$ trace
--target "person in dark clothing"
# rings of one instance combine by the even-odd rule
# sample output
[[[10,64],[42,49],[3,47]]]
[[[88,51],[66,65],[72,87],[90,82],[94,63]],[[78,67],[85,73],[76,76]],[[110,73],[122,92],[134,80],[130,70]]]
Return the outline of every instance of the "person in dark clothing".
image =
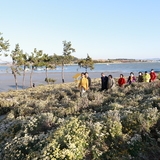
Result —
[[[133,72],[131,72],[129,77],[128,78],[127,83],[129,84],[133,84],[131,83],[136,82],[136,77],[135,77]]]
[[[101,90],[103,90],[107,89],[107,87],[108,77],[104,75],[106,74],[102,73],[101,74]]]
[[[138,82],[143,82],[144,81],[143,78],[143,73],[141,72],[139,72],[138,78]]]
[[[92,87],[91,86],[91,78],[89,76],[88,72],[85,72],[85,76],[88,80],[88,88]]]

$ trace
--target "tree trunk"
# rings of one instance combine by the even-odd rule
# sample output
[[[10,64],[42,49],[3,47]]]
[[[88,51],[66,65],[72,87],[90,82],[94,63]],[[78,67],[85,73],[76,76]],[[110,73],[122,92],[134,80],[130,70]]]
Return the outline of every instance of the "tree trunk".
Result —
[[[23,77],[22,88],[24,88],[25,82],[25,72],[26,66],[24,66]]]
[[[15,72],[13,72],[14,78],[15,79],[16,91],[18,89],[17,76]]]
[[[48,69],[47,71],[48,68],[46,66],[46,79],[48,84],[49,84],[48,77]]]
[[[30,87],[33,87],[32,77],[33,71],[33,66],[31,67],[30,80]]]
[[[88,68],[89,67],[86,67],[86,73]]]
[[[62,62],[62,83],[64,83],[64,64]]]

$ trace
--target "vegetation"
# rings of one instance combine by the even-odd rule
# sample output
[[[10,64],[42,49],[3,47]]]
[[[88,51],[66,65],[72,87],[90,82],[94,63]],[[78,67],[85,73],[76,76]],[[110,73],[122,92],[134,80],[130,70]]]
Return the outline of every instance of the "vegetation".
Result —
[[[4,40],[3,36],[2,38],[2,33],[0,33],[0,37],[1,35],[0,40],[0,54],[2,51],[7,52],[9,48],[9,41],[8,40]],[[5,55],[6,56],[7,56],[6,52]],[[1,57],[1,53],[0,55]]]
[[[71,42],[63,41],[63,55],[57,55],[55,54],[50,56],[41,50],[38,51],[35,47],[34,50],[30,55],[27,53],[23,53],[23,50],[21,50],[19,44],[16,44],[15,48],[9,55],[11,57],[12,61],[11,70],[15,80],[16,89],[18,89],[17,75],[21,75],[20,71],[23,70],[23,80],[22,86],[24,87],[25,81],[25,72],[27,68],[30,68],[31,69],[30,76],[30,87],[34,87],[33,86],[32,78],[34,69],[38,67],[45,67],[46,73],[46,77],[44,80],[49,84],[50,81],[54,82],[54,80],[52,80],[49,78],[48,77],[48,69],[51,69],[56,68],[57,65],[61,65],[62,67],[62,81],[64,84],[64,65],[72,62],[77,60],[77,58],[76,58],[71,55],[75,50],[72,46]],[[6,52],[9,51],[9,41],[3,40],[5,39],[1,36],[2,34],[1,32],[0,34],[0,54],[3,50],[5,52],[4,54],[5,56],[9,56],[8,55]],[[1,53],[0,56],[2,55]]]
[[[85,68],[85,69],[87,73],[87,69],[90,68],[90,70],[93,70],[94,68],[94,63],[91,57],[87,54],[87,58],[81,59],[78,63],[79,66]]]
[[[77,59],[70,54],[76,51],[75,50],[72,46],[71,42],[63,41],[63,55],[57,55],[55,54],[50,56],[42,51],[43,50],[37,50],[35,47],[34,50],[30,55],[27,53],[23,53],[23,50],[21,50],[19,44],[16,44],[15,49],[9,55],[11,57],[12,61],[11,70],[15,80],[16,89],[18,89],[17,75],[21,75],[21,71],[23,71],[23,86],[24,88],[25,80],[25,72],[27,68],[30,68],[31,69],[30,76],[30,87],[34,87],[33,86],[32,78],[34,70],[38,68],[39,67],[45,67],[46,74],[46,78],[43,80],[46,81],[49,85],[49,82],[53,82],[56,81],[48,77],[48,69],[52,69],[56,68],[57,65],[61,65],[62,67],[62,81],[64,84],[64,65],[72,62]],[[1,37],[0,42],[0,53],[2,50],[7,51],[9,45],[8,41],[4,41],[3,37]],[[9,56],[6,53],[5,56]]]
[[[117,87],[111,90],[100,92],[100,79],[94,79],[92,82],[92,88],[81,98],[77,87],[75,83],[55,84],[43,86],[16,91],[5,92],[0,94],[0,150],[0,159],[13,159],[56,160],[61,160],[65,159],[72,160],[123,160],[133,159],[150,160],[158,160],[160,157],[160,82],[158,81],[151,83],[134,83],[123,88]]]
[[[45,78],[45,80],[49,85],[50,82],[55,83],[53,82],[57,81],[51,78]]]
[[[76,51],[74,50],[76,49],[72,48],[72,46],[71,42],[63,41],[63,55],[58,57],[60,58],[59,59],[58,64],[61,64],[62,68],[62,83],[64,83],[64,65],[67,64],[71,63],[73,56],[70,54]]]
[[[56,68],[55,61],[54,60],[54,56],[50,56],[47,54],[43,54],[42,59],[42,66],[44,66],[45,67],[46,75],[45,81],[49,84],[49,82],[52,80],[48,78],[48,69],[52,69]]]
[[[11,52],[10,56],[12,59],[12,61],[11,70],[15,80],[16,89],[18,89],[17,75],[20,75],[21,65],[20,67],[21,63],[21,58],[20,60],[22,53],[23,55],[23,51],[19,49],[21,48],[20,47],[19,44],[16,44],[15,49]]]

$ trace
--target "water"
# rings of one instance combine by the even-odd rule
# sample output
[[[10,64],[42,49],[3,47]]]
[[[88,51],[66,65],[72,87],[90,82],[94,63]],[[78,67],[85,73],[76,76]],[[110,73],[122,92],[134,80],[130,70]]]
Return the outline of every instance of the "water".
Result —
[[[149,62],[151,63],[145,62],[141,62],[143,63],[126,63],[108,64],[94,64],[94,69],[92,70],[89,69],[86,71],[91,72],[113,72],[128,73],[132,72],[137,73],[140,71],[143,72],[148,71],[149,73],[151,69],[153,69],[158,72],[160,72],[160,63],[158,62]],[[81,68],[77,65],[67,65],[64,67],[64,71],[67,72],[85,72],[85,69],[83,68]],[[9,66],[0,66],[0,73],[4,73],[8,72],[10,73],[11,71]],[[48,70],[48,72],[61,72],[61,66],[58,66],[56,69],[52,70]],[[39,69],[34,72],[45,72],[45,69],[43,68],[37,68]],[[29,72],[28,70],[27,72]]]

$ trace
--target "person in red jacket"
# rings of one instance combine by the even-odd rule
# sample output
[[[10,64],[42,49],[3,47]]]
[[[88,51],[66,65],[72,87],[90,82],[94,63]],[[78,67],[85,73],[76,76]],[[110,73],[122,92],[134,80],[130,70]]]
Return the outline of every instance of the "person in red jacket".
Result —
[[[120,74],[120,78],[118,79],[118,83],[121,88],[126,82],[126,81],[123,74]]]
[[[151,69],[150,76],[150,82],[153,82],[156,78],[157,77],[156,74],[153,69]]]

